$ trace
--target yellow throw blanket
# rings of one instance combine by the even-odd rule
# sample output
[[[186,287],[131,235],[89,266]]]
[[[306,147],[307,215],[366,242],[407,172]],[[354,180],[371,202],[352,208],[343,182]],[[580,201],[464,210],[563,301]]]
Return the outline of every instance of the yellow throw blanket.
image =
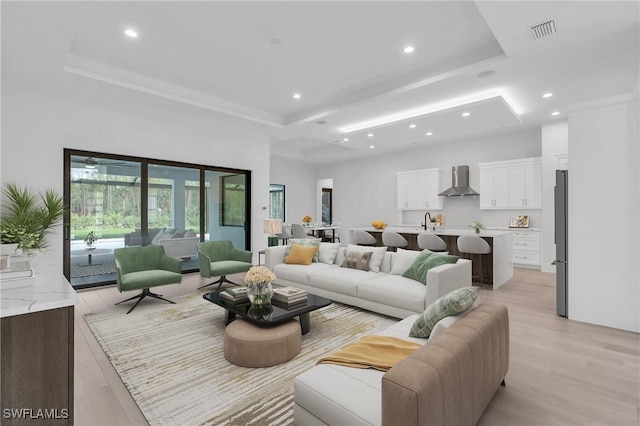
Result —
[[[346,346],[337,352],[321,359],[316,364],[327,363],[365,369],[370,368],[382,371],[387,371],[392,367],[407,357],[422,345],[394,337],[373,335],[364,337],[360,341]]]

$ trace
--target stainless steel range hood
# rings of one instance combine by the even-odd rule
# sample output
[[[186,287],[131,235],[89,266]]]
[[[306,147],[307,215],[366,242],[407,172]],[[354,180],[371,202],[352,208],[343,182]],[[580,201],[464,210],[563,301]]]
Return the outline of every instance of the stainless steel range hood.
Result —
[[[437,195],[450,197],[457,196],[476,196],[480,194],[469,186],[469,166],[464,165],[462,166],[452,166],[452,187],[451,187]]]

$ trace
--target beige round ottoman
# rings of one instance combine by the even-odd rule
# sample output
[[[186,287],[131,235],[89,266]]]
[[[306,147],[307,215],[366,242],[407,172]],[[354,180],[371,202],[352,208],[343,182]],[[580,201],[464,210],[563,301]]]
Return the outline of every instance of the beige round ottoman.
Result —
[[[229,362],[238,366],[247,367],[268,367],[283,363],[295,357],[301,349],[301,330],[298,321],[292,320],[278,325],[261,327],[250,323],[242,319],[236,319],[227,326],[224,333],[224,355]]]

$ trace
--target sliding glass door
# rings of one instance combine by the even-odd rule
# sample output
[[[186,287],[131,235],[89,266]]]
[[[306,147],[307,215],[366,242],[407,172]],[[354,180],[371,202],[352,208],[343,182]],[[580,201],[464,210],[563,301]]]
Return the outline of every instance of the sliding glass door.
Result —
[[[94,284],[99,282],[115,280],[115,265],[112,250],[125,246],[129,231],[133,229],[140,231],[141,217],[140,211],[141,201],[140,181],[141,175],[141,162],[121,160],[97,156],[71,155],[69,163],[69,217],[67,232],[69,256],[69,277],[72,284],[82,286]]]
[[[129,246],[162,245],[169,256],[182,258],[183,272],[197,271],[199,267],[197,252],[197,242],[213,240],[231,240],[237,249],[250,249],[250,232],[249,227],[250,171],[237,170],[73,150],[65,150],[65,201],[70,207],[70,213],[65,219],[64,273],[75,288],[115,283],[114,249]],[[85,241],[90,233],[97,239],[90,247]]]

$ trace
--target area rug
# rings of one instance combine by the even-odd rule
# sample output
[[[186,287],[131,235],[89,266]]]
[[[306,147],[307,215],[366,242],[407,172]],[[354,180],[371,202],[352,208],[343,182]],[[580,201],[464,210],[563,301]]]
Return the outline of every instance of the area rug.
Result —
[[[362,337],[385,328],[395,323],[395,319],[336,303],[311,313],[311,331],[303,337],[301,352],[291,361],[274,367],[255,369],[233,366],[223,356],[224,309],[202,299],[202,292],[175,300],[177,305],[161,305],[154,301],[144,301],[129,315],[125,314],[128,306],[85,316],[87,323],[147,420],[152,425],[293,425],[293,378],[313,366],[320,357]]]

